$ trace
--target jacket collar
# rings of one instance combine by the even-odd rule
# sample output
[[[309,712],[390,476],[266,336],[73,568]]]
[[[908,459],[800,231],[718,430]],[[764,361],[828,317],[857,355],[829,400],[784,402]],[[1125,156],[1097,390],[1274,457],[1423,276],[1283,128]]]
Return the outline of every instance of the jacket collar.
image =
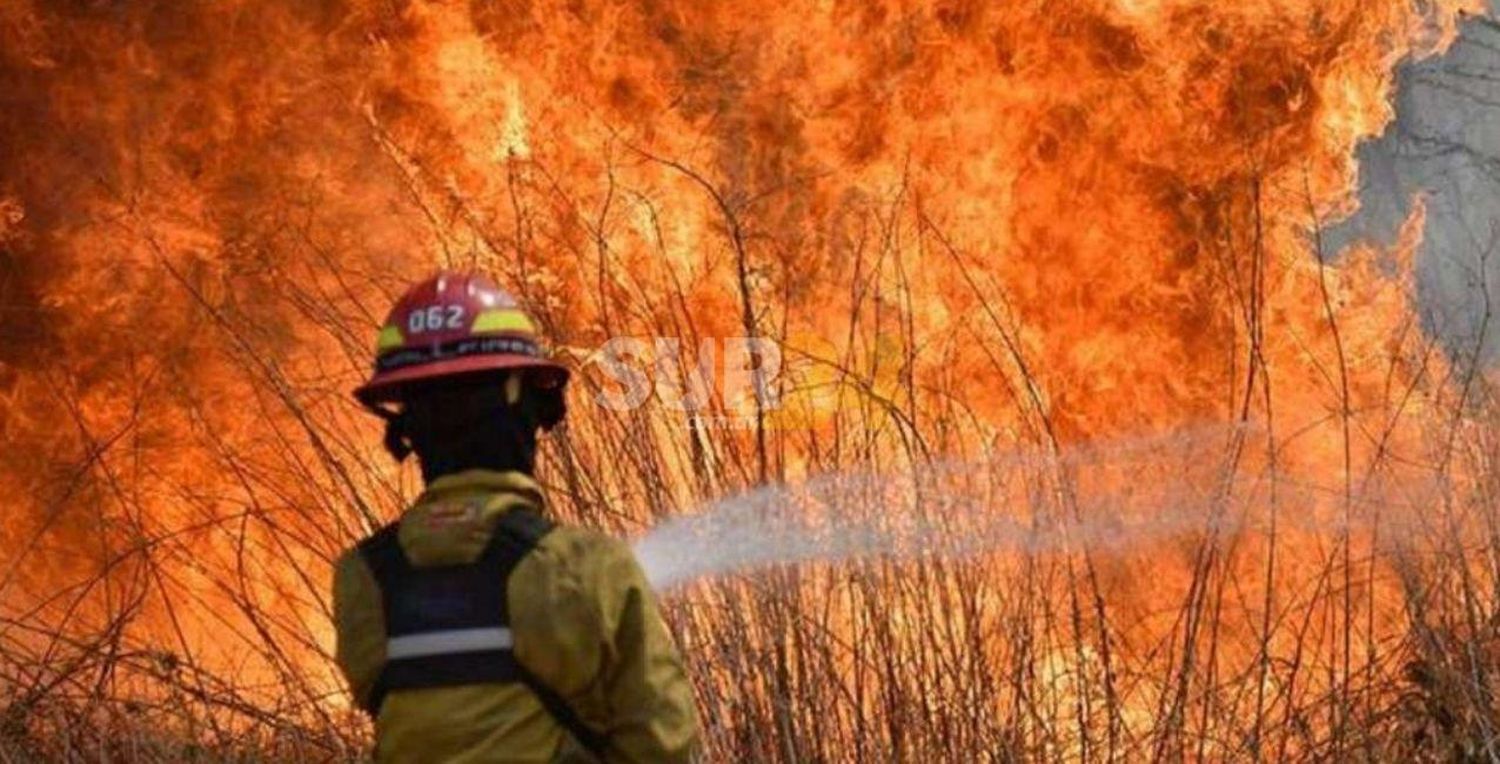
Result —
[[[534,479],[524,473],[513,471],[504,472],[481,469],[472,469],[439,477],[430,483],[418,499],[418,503],[424,503],[440,496],[462,493],[506,493],[518,495],[526,499],[540,511],[545,505],[541,489]]]

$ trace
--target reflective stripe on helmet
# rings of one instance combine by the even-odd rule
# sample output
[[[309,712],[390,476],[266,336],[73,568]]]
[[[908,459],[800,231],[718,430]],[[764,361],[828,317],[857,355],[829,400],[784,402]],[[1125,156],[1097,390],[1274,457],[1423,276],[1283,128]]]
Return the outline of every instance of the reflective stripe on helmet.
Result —
[[[530,334],[536,334],[536,329],[530,318],[522,311],[514,309],[504,310],[486,310],[475,319],[470,331],[476,333],[509,331]]]
[[[447,654],[510,649],[514,643],[510,629],[503,627],[483,627],[418,633],[387,639],[387,660],[394,660]]]
[[[513,355],[540,358],[544,355],[536,342],[522,338],[503,335],[465,339],[424,348],[405,347],[377,357],[376,371],[388,371],[443,360],[478,355]]]
[[[380,333],[377,344],[377,352],[382,352],[398,348],[405,343],[405,338],[399,326],[392,325],[384,327]]]

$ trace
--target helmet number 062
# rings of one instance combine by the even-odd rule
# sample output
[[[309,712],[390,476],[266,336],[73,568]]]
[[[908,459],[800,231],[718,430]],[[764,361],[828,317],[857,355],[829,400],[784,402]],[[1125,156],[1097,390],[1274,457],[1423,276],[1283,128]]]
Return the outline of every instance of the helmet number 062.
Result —
[[[464,328],[463,320],[465,315],[465,306],[458,304],[436,305],[411,311],[407,320],[409,333],[416,334],[432,331],[452,330]]]

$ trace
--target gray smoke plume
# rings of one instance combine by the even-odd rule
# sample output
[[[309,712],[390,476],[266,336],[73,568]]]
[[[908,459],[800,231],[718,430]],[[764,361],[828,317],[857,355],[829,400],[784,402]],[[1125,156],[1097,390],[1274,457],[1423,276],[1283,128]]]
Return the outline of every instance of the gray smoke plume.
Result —
[[[1396,118],[1382,135],[1359,149],[1361,211],[1327,232],[1331,253],[1357,242],[1390,245],[1418,195],[1426,200],[1427,217],[1422,248],[1418,256],[1418,305],[1429,330],[1442,340],[1456,361],[1494,363],[1500,356],[1500,330],[1493,315],[1500,284],[1500,134],[1500,0],[1490,0],[1489,15],[1472,17],[1463,23],[1459,39],[1446,54],[1404,64],[1397,73]]]

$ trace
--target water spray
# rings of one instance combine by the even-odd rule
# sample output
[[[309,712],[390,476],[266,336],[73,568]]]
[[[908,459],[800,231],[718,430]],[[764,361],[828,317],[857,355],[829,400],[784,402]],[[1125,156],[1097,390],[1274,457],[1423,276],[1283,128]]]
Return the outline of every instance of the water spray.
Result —
[[[1203,427],[1154,437],[1079,445],[1054,455],[1024,449],[988,459],[935,461],[897,472],[855,470],[815,475],[803,481],[768,485],[709,503],[698,510],[663,521],[635,541],[634,550],[650,581],[666,590],[701,579],[755,571],[781,565],[879,558],[898,561],[933,557],[954,560],[997,554],[1045,555],[1086,549],[1098,553],[1123,553],[1186,534],[1268,532],[1274,522],[1283,530],[1328,533],[1343,530],[1342,488],[1270,468],[1245,447],[1261,433],[1246,427]],[[1430,503],[1437,487],[1429,481],[1394,485],[1376,480],[1351,495],[1354,522],[1404,528],[1418,519],[1417,509]]]

